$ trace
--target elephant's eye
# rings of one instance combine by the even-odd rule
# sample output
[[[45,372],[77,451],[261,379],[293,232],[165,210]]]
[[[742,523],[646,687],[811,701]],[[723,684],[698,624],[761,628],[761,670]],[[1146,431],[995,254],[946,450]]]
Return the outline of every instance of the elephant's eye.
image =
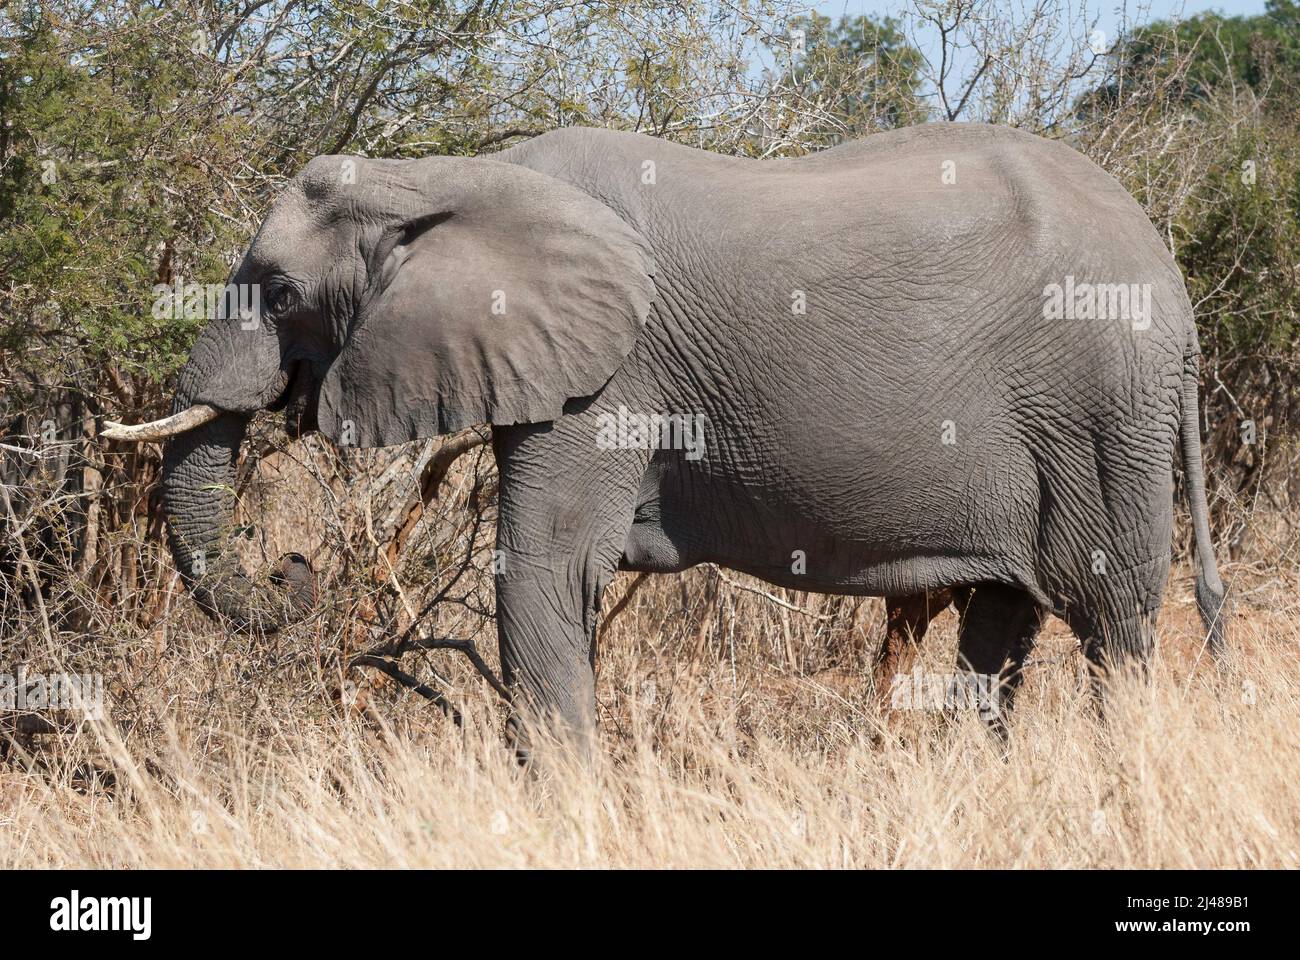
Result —
[[[272,315],[278,315],[285,311],[291,303],[292,291],[285,283],[271,283],[263,293],[262,301],[265,311]]]

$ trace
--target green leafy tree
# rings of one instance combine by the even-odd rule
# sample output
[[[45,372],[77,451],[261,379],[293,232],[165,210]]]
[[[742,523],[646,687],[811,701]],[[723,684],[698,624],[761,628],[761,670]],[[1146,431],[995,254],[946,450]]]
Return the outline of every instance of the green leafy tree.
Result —
[[[807,138],[820,143],[835,143],[881,130],[924,122],[928,111],[920,95],[922,56],[906,39],[899,21],[889,17],[878,18],[862,15],[835,20],[814,12],[790,22],[789,36],[791,62],[790,83],[793,102],[811,107],[806,112],[811,119],[804,131]]]
[[[1265,13],[1252,17],[1205,14],[1178,23],[1158,22],[1144,26],[1117,46],[1109,78],[1077,103],[1077,118],[1091,132],[1085,148],[1104,163],[1147,208],[1176,255],[1198,314],[1212,461],[1234,495],[1247,502],[1270,480],[1269,469],[1285,463],[1277,453],[1293,442],[1300,419],[1300,294],[1300,53],[1300,8],[1294,0],[1270,0]],[[1245,533],[1245,521],[1237,521],[1227,539],[1233,544]]]

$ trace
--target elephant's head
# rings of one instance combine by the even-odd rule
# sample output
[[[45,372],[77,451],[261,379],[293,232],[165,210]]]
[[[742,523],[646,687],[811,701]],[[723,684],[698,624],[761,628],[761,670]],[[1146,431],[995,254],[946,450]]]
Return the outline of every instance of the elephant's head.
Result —
[[[278,199],[230,282],[258,293],[244,315],[224,310],[204,328],[179,376],[173,418],[135,430],[139,439],[168,434],[162,483],[171,549],[181,574],[204,609],[238,627],[270,631],[302,617],[310,608],[310,578],[279,577],[279,587],[256,583],[241,570],[229,547],[235,463],[248,421],[257,410],[285,408],[291,435],[315,428],[340,445],[383,446],[429,437],[478,422],[505,424],[554,420],[567,400],[596,393],[628,354],[645,320],[654,293],[650,257],[640,236],[605,205],[561,181],[513,164],[464,157],[382,162],[345,156],[315,158]]]

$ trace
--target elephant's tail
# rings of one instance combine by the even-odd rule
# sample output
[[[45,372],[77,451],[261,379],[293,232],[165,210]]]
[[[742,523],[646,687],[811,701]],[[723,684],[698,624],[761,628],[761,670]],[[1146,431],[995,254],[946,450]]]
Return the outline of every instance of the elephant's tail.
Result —
[[[1226,617],[1226,592],[1218,570],[1211,538],[1205,484],[1199,425],[1197,357],[1189,357],[1184,371],[1181,434],[1181,448],[1186,487],[1200,568],[1195,581],[1196,602],[1212,654],[1217,658],[1225,652],[1223,622]]]

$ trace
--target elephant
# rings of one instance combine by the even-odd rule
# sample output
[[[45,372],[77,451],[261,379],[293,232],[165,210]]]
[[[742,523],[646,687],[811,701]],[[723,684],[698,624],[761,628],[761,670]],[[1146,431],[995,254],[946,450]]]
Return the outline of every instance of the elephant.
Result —
[[[1222,649],[1224,592],[1210,536],[1198,422],[1198,335],[1180,271],[1142,209],[1114,179],[1068,145],[1005,127],[944,122],[887,131],[800,158],[763,160],[719,154],[633,133],[591,128],[558,128],[487,157],[438,156],[400,161],[328,155],[311,159],[276,200],[230,281],[261,291],[256,309],[213,317],[178,376],[172,417],[134,430],[166,440],[162,485],[170,549],[198,605],[240,629],[275,631],[313,608],[300,576],[271,587],[243,572],[228,546],[232,471],[250,416],[283,408],[291,437],[315,429],[336,444],[382,448],[490,422],[499,478],[497,625],[503,678],[513,692],[510,728],[519,737],[543,725],[586,742],[595,730],[594,655],[601,596],[617,570],[676,572],[709,561],[787,588],[860,596],[917,597],[957,588],[969,597],[959,627],[959,669],[996,678],[1015,674],[1047,612],[1065,618],[1102,683],[1116,664],[1145,664],[1171,564],[1175,459],[1182,459],[1198,561],[1195,596],[1212,648]]]
[[[960,617],[970,603],[970,588],[946,588],[937,591],[906,596],[885,598],[886,621],[884,638],[876,654],[873,667],[873,686],[877,701],[883,707],[892,706],[891,691],[897,678],[906,676],[933,619],[950,606],[956,607]],[[1021,680],[1020,668],[1029,649],[1009,651],[1009,660],[1012,665],[1002,682],[1004,696],[1010,697]]]

